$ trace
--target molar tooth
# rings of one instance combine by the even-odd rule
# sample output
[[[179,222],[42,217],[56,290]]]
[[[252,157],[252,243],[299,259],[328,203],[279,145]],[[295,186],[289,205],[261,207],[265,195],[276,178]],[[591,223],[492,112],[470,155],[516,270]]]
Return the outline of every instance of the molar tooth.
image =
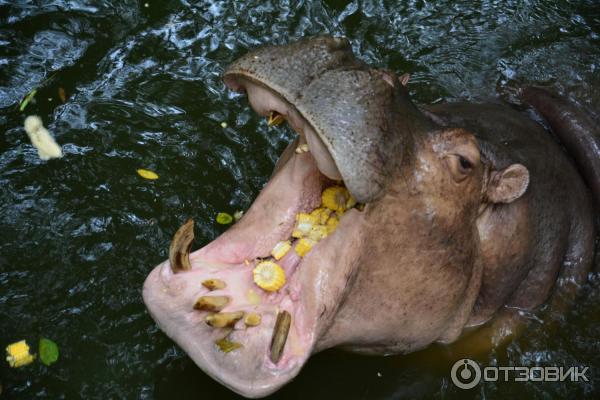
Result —
[[[173,237],[169,250],[169,260],[172,271],[175,273],[182,271],[191,269],[191,264],[189,258],[189,253],[194,237],[194,223],[193,219],[190,219],[179,228]]]
[[[274,327],[270,350],[271,350],[270,358],[272,362],[276,364],[281,358],[283,351],[287,338],[291,324],[291,316],[289,312],[285,311],[282,311],[278,313],[276,322]]]
[[[208,311],[217,312],[223,309],[230,302],[230,298],[227,296],[202,296],[198,299],[194,305],[194,309],[202,311]]]
[[[308,144],[305,143],[298,146],[295,150],[296,153],[299,154],[305,153],[310,151]]]
[[[237,312],[223,312],[212,314],[206,316],[205,321],[209,326],[216,328],[233,327],[237,321],[238,321],[244,316],[244,312],[239,311]]]
[[[257,313],[249,313],[244,317],[244,321],[245,325],[251,327],[258,326],[261,322],[261,315]]]
[[[226,283],[223,281],[219,279],[209,279],[204,281],[203,280],[202,285],[206,288],[210,290],[210,291],[223,289],[226,287]]]

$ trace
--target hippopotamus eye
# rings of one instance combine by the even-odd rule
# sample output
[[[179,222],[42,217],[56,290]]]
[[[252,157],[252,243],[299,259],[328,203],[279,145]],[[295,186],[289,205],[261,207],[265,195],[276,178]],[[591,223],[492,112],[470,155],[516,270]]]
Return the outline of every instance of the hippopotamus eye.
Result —
[[[452,177],[456,183],[461,182],[467,178],[471,173],[475,166],[473,162],[468,158],[462,155],[458,154],[451,154],[446,158],[448,167]]]
[[[471,169],[473,168],[473,164],[467,159],[464,157],[459,155],[459,160],[461,168],[465,170]]]

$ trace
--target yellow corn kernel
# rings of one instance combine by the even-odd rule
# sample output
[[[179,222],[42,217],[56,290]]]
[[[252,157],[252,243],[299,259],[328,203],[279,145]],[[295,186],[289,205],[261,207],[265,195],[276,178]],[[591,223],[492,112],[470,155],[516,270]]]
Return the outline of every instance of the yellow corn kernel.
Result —
[[[324,238],[328,235],[327,227],[324,225],[317,225],[312,227],[312,229],[308,236],[308,238],[318,242],[319,241]]]
[[[324,190],[322,194],[322,202],[323,206],[333,211],[343,211],[346,209],[346,205],[350,197],[350,195],[346,188],[339,186],[333,186]]]
[[[326,223],[332,211],[327,208],[323,207],[319,207],[311,212],[310,215],[313,216],[316,220],[318,224],[323,225]]]
[[[314,240],[307,238],[301,238],[297,243],[295,250],[298,255],[302,257],[306,255],[316,243]]]
[[[254,282],[262,289],[269,292],[277,291],[286,284],[286,279],[284,270],[276,263],[272,261],[262,261],[254,268],[253,273]]]
[[[315,216],[305,213],[298,213],[296,216],[296,224],[294,229],[291,235],[296,238],[300,238],[305,236],[309,234],[313,226],[318,224],[318,220]]]
[[[291,244],[289,240],[287,241],[281,241],[276,244],[271,252],[271,254],[276,260],[280,260],[291,248]]]
[[[16,368],[29,364],[34,360],[35,356],[29,353],[29,347],[24,339],[20,341],[12,344],[11,344],[6,347],[7,356],[6,359],[11,367]]]
[[[335,216],[332,216],[327,222],[326,226],[327,228],[327,233],[330,234],[335,231],[339,223],[339,219]]]

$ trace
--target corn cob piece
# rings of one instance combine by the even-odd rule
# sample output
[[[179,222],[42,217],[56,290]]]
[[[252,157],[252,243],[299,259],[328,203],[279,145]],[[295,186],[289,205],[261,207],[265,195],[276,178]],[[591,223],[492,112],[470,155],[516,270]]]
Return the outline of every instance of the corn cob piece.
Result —
[[[310,215],[313,216],[318,224],[322,225],[326,224],[326,223],[330,216],[332,212],[330,209],[323,207],[319,207],[311,212]]]
[[[337,227],[339,223],[339,219],[335,216],[331,216],[333,217],[330,217],[326,225],[328,235],[329,234],[333,233]]]
[[[317,218],[312,215],[305,213],[300,213],[296,215],[296,224],[294,229],[291,235],[296,238],[301,238],[309,234],[313,226],[318,224]]]
[[[20,341],[12,344],[11,344],[6,347],[7,356],[6,359],[11,367],[16,368],[30,364],[34,360],[35,356],[29,353],[29,347],[24,339]]]
[[[286,281],[285,272],[278,264],[272,261],[262,261],[254,268],[253,273],[254,282],[262,289],[269,292],[277,291],[278,290],[285,285]]]
[[[308,238],[317,242],[326,237],[327,237],[328,233],[327,227],[324,225],[317,225],[312,228],[310,234],[309,232]]]
[[[285,241],[281,241],[276,244],[271,252],[271,255],[277,260],[279,260],[287,254],[287,253],[291,248],[291,244],[289,240]]]
[[[316,243],[314,240],[307,238],[301,238],[298,242],[295,248],[295,250],[298,255],[302,257],[306,255]]]
[[[346,188],[339,186],[333,186],[324,190],[322,194],[322,202],[323,206],[333,211],[346,211],[346,205],[351,197],[349,193]]]

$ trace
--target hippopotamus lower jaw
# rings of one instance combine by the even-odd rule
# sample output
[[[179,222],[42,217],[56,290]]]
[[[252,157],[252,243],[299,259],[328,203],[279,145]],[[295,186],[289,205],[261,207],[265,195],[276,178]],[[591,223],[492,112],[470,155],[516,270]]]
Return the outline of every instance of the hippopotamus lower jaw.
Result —
[[[277,292],[265,292],[253,282],[252,271],[257,260],[267,257],[277,242],[288,239],[294,226],[296,213],[308,212],[320,205],[322,189],[333,183],[319,171],[311,152],[293,153],[272,178],[242,219],[213,242],[189,255],[191,269],[181,271],[166,261],[154,269],[144,284],[143,296],[150,313],[162,329],[210,376],[235,391],[247,397],[261,397],[273,392],[297,375],[308,358],[315,350],[315,344],[320,336],[328,327],[349,286],[349,280],[353,276],[357,257],[361,244],[358,239],[363,213],[354,209],[347,211],[341,219],[336,231],[319,242],[302,259],[292,249],[277,263],[285,270],[287,283]],[[217,304],[217,313],[195,309],[195,304],[201,299],[227,298],[226,304]],[[283,312],[287,312],[291,318],[287,335],[283,326],[276,332],[277,318]],[[219,314],[229,318],[224,327],[211,326],[206,317]],[[244,317],[251,314],[257,314],[261,317],[258,326],[247,326]],[[202,285],[208,280],[216,280],[225,284],[211,290]],[[274,348],[276,342],[276,335],[284,335],[282,348]],[[274,360],[274,352],[281,352],[280,358]],[[226,346],[242,346],[233,350]]]

